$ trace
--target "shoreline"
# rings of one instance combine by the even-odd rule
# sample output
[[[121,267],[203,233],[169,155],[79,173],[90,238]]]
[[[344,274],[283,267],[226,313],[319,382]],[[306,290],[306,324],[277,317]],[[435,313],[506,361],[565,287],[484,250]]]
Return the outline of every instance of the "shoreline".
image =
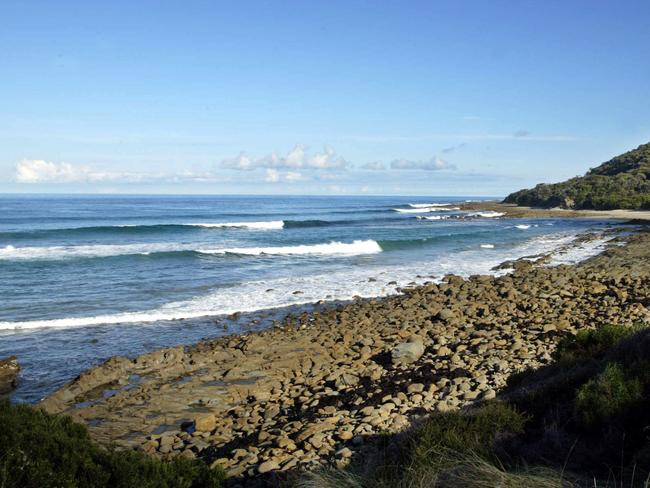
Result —
[[[83,365],[67,369],[67,375],[58,374],[56,383],[46,389],[39,385],[34,388],[28,379],[28,373],[39,371],[48,366],[42,361],[34,363],[25,362],[24,381],[14,395],[16,402],[36,402],[49,395],[83,371],[99,365],[104,361],[116,355],[135,357],[164,348],[194,344],[207,338],[215,338],[233,334],[244,334],[265,329],[282,321],[286,316],[325,310],[365,299],[380,299],[400,293],[401,289],[421,285],[429,281],[438,282],[443,275],[453,270],[467,278],[471,273],[500,274],[507,272],[501,265],[503,261],[511,261],[535,254],[552,253],[559,262],[574,262],[600,251],[603,243],[582,244],[579,237],[583,229],[574,234],[546,242],[541,237],[530,238],[532,243],[542,239],[541,244],[529,247],[524,242],[521,251],[517,245],[512,250],[498,246],[497,252],[483,250],[475,243],[472,257],[481,261],[463,270],[447,266],[435,270],[425,263],[417,267],[412,266],[409,273],[395,273],[389,272],[368,273],[367,281],[381,292],[377,294],[370,294],[359,291],[344,298],[336,299],[313,297],[308,301],[302,301],[302,287],[295,285],[293,296],[287,294],[295,303],[230,314],[207,315],[196,318],[165,321],[153,326],[159,329],[153,344],[134,347],[130,344],[139,344],[137,336],[138,325],[121,324],[117,327],[88,326],[89,342],[94,345],[82,354]],[[77,327],[48,327],[34,330],[63,337],[79,343],[77,347],[84,347],[83,338],[78,339],[74,331]],[[592,229],[617,227],[615,223],[603,221],[602,225],[586,224]],[[512,227],[511,219],[504,218],[501,226]],[[93,352],[95,342],[108,345]],[[28,347],[29,343],[22,343],[18,351]],[[16,349],[9,348],[7,354],[16,353]],[[539,227],[531,224],[522,228]],[[28,334],[33,329],[23,329]],[[128,336],[135,341],[128,343]]]
[[[142,449],[157,456],[197,457],[226,468],[232,478],[250,478],[277,471],[291,471],[300,467],[309,469],[322,464],[346,465],[351,458],[372,449],[370,438],[380,432],[400,432],[425,412],[455,409],[496,396],[510,374],[524,367],[537,367],[549,362],[557,340],[566,334],[595,325],[648,318],[648,311],[634,294],[648,283],[648,235],[638,232],[625,246],[611,245],[607,251],[576,265],[547,268],[526,260],[514,261],[514,272],[501,277],[477,276],[467,279],[449,275],[442,284],[428,284],[403,290],[403,294],[359,301],[287,317],[279,327],[239,336],[230,336],[148,353],[135,359],[114,358],[86,372],[40,404],[50,412],[64,413],[88,424],[94,439]]]
[[[575,210],[559,208],[553,208],[549,209],[521,206],[514,204],[508,204],[497,201],[483,201],[481,202],[467,202],[457,205],[463,210],[504,212],[506,215],[502,218],[571,218],[605,220],[610,219],[615,220],[632,221],[636,220],[643,221],[650,221],[650,210],[629,210],[625,209],[605,210]]]

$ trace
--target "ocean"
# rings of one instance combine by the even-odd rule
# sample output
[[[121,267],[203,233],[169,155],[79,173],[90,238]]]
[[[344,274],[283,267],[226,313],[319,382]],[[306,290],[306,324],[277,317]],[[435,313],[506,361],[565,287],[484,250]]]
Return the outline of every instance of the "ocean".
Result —
[[[553,263],[573,263],[600,251],[602,240],[571,246],[577,234],[609,225],[603,222],[572,219],[508,219],[492,212],[461,212],[456,205],[473,197],[175,196],[66,196],[0,195],[0,358],[16,354],[23,368],[14,401],[36,402],[86,369],[116,355],[133,356],[162,347],[193,343],[203,338],[264,328],[282,315],[317,302],[334,303],[360,297],[386,296],[409,284],[438,280],[447,273],[464,275],[493,273],[492,268],[506,260],[555,251]]]

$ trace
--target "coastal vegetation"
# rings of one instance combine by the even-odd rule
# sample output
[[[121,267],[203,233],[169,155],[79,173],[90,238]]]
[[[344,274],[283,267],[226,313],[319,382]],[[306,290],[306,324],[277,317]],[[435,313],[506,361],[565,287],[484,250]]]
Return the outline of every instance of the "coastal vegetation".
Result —
[[[118,450],[114,448],[101,446],[91,440],[85,427],[66,416],[50,415],[40,409],[25,405],[13,405],[6,399],[0,399],[0,488],[92,487],[131,488],[219,488],[224,473],[218,469],[209,469],[205,464],[178,457],[168,462],[162,461],[133,450]]]
[[[510,203],[522,206],[543,207],[562,207],[572,209],[608,210],[615,209],[650,209],[650,142],[614,158],[589,171],[583,176],[570,179],[564,182],[553,184],[539,184],[531,189],[524,189],[511,194],[505,198],[504,203]]]
[[[416,427],[386,445],[374,458],[343,472],[321,472],[308,475],[301,482],[302,488],[429,487],[458,487],[477,488],[493,486],[522,487],[592,487],[649,487],[650,481],[650,330],[639,326],[606,326],[596,330],[585,331],[563,339],[554,355],[554,363],[535,371],[527,371],[512,377],[500,398],[466,410],[433,414]]]

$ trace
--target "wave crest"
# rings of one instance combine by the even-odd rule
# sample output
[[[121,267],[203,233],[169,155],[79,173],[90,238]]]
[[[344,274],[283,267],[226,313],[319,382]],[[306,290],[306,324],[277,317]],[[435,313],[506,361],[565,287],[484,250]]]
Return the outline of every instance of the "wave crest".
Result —
[[[356,240],[351,243],[346,243],[333,241],[329,243],[323,244],[288,246],[266,247],[244,248],[208,249],[200,249],[196,251],[203,254],[215,254],[219,255],[226,254],[251,255],[303,255],[307,254],[326,255],[342,254],[347,255],[370,254],[378,253],[382,251],[381,247],[375,240]]]
[[[395,208],[392,210],[401,213],[419,213],[440,212],[448,212],[457,211],[461,209],[459,207],[455,207],[427,206],[428,207],[406,208]]]

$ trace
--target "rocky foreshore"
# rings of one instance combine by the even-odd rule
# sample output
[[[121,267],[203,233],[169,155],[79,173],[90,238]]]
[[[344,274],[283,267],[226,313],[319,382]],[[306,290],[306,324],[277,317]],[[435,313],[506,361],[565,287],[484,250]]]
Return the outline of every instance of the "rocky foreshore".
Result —
[[[367,299],[285,318],[273,328],[260,332],[205,341],[194,346],[166,349],[132,359],[114,358],[88,371],[43,401],[42,406],[51,412],[64,413],[88,424],[94,438],[140,449],[160,457],[179,456],[202,459],[225,468],[234,483],[272,481],[285,472],[330,464],[341,467],[372,449],[376,435],[401,431],[428,412],[457,409],[478,401],[494,398],[512,373],[548,363],[560,337],[603,325],[650,320],[650,233],[613,238],[607,251],[577,266],[546,267],[545,260],[523,260],[507,264],[515,270],[504,276],[444,277],[442,283],[431,283],[403,290],[400,295],[379,299]]]

